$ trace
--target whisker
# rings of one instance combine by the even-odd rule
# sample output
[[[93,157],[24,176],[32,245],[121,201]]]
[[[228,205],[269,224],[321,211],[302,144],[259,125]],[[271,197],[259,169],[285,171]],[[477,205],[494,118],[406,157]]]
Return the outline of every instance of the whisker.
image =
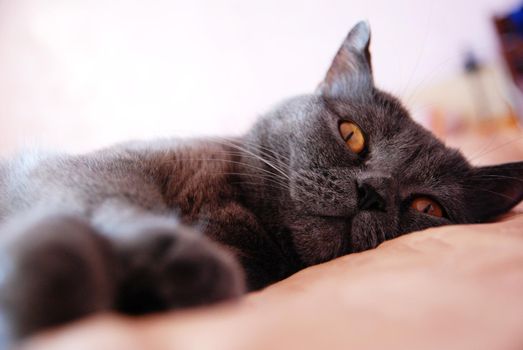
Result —
[[[409,88],[412,81],[417,70],[418,70],[421,59],[425,53],[426,45],[428,41],[429,34],[432,27],[431,25],[433,12],[432,9],[435,1],[431,1],[429,6],[428,16],[427,18],[426,29],[423,42],[422,41],[422,46],[417,57],[414,67],[406,84],[402,91],[401,96],[403,96]]]
[[[523,137],[517,137],[517,138],[510,140],[506,142],[499,146],[487,151],[472,158],[470,158],[470,161],[476,160],[486,155],[503,148],[520,140],[523,139]]]
[[[224,162],[232,164],[235,164],[250,168],[267,174],[283,180],[288,180],[291,178],[287,177],[284,177],[278,174],[269,171],[251,164],[245,163],[240,161],[236,161],[228,159],[212,158],[201,158],[189,157],[187,158],[177,158],[173,159],[173,162],[180,161],[209,161]]]
[[[273,163],[271,163],[274,167],[278,168],[282,172],[286,174],[289,172],[293,174],[294,176],[303,180],[307,180],[302,175],[292,169],[289,165],[277,158],[277,156],[286,159],[290,164],[290,158],[283,155],[279,153],[274,152],[260,145],[250,142],[245,142],[248,144],[257,149],[261,154],[269,157],[276,161],[281,167]],[[231,146],[243,151],[247,150],[234,142],[238,140],[229,140],[226,138],[221,138],[225,145]],[[248,152],[253,156],[258,159],[260,159],[258,155]],[[262,151],[263,148],[267,149],[269,153]]]
[[[278,156],[288,161],[292,160],[288,157],[280,153],[275,152],[271,149],[254,142],[243,139],[241,141],[242,144],[246,144],[257,148],[264,151],[264,154],[277,160]],[[220,138],[226,141],[233,141],[233,139],[224,137]]]
[[[486,174],[482,174],[480,175],[476,175],[472,176],[475,178],[484,179],[507,179],[523,182],[523,178],[514,177],[510,176],[499,175],[491,174],[493,175]]]
[[[247,174],[247,176],[252,177],[259,178],[270,182],[281,186],[282,190],[283,189],[291,190],[291,187],[286,183],[279,181],[276,180],[270,177],[271,176],[252,174]],[[225,172],[220,174],[229,175],[246,175],[243,173],[233,173]]]
[[[243,147],[240,146],[229,142],[229,146],[234,147],[242,151],[247,153],[264,163],[278,172],[285,177],[290,180],[290,177],[280,168],[269,161],[260,156],[259,156]]]
[[[505,198],[505,199],[514,200],[514,198],[505,194],[494,191],[488,190],[483,188],[473,187],[463,186],[463,188],[474,191],[480,191],[485,192]]]
[[[256,149],[260,154],[268,158],[273,161],[275,161],[283,165],[287,165],[282,162],[280,158],[283,158],[290,162],[290,159],[283,155],[275,152],[265,147],[249,141],[241,140],[239,143],[244,144]],[[245,154],[246,149],[239,145],[238,140],[230,139],[222,137],[214,137],[214,142],[218,142],[224,145],[228,146],[233,147],[239,150],[241,154]],[[256,156],[256,154],[246,154],[252,157]]]

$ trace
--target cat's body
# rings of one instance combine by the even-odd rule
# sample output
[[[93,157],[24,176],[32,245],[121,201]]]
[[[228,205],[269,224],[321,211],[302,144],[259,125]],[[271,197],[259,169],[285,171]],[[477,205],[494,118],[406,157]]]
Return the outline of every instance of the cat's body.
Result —
[[[241,158],[251,156],[240,152],[242,142],[236,139],[194,140],[178,140],[174,139],[149,142],[133,142],[84,155],[23,155],[6,164],[0,180],[0,211],[3,222],[12,216],[33,215],[32,211],[42,211],[46,214],[73,215],[86,218],[97,230],[110,236],[123,211],[130,209],[148,216],[163,217],[175,223],[191,227],[202,232],[212,240],[220,243],[244,263],[244,268],[250,271],[248,285],[249,289],[257,289],[283,278],[296,271],[296,267],[289,265],[289,259],[284,256],[281,248],[265,229],[260,219],[246,203],[244,177],[249,171],[247,163]]]
[[[83,155],[24,156],[2,164],[0,171],[0,316],[6,319],[13,336],[18,337],[101,310],[114,310],[130,313],[142,313],[203,304],[238,296],[246,290],[258,289],[286,277],[300,269],[347,254],[375,247],[384,240],[424,228],[454,223],[482,222],[507,211],[523,198],[523,167],[521,163],[481,168],[472,167],[459,152],[449,149],[409,118],[407,112],[396,99],[374,88],[368,49],[370,34],[367,24],[360,23],[349,34],[317,93],[288,100],[255,124],[249,133],[236,139],[168,140],[145,143],[130,143]]]

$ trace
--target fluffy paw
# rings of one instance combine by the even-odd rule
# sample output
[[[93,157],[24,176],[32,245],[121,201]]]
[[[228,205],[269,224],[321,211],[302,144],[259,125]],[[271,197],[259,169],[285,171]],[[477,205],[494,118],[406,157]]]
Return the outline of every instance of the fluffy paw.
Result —
[[[237,297],[244,293],[244,280],[241,270],[235,260],[226,250],[197,233],[183,227],[179,227],[175,229],[150,229],[137,235],[133,239],[122,246],[122,278],[117,299],[117,309],[125,313],[136,314],[209,304]]]
[[[2,261],[0,269],[0,310],[9,338],[17,339],[49,327],[56,326],[100,310],[106,310],[112,306],[114,288],[112,278],[107,267],[111,265],[111,255],[108,249],[108,243],[98,236],[86,222],[78,218],[66,216],[52,216],[38,221],[15,235],[13,241],[3,243],[0,250]]]

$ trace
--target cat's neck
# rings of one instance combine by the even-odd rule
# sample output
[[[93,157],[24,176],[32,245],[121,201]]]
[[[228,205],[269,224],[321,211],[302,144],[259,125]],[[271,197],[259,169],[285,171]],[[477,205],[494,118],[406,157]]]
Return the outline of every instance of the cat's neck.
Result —
[[[232,147],[224,143],[201,140],[192,140],[186,141],[182,140],[169,145],[164,145],[153,151],[148,150],[147,167],[158,184],[166,205],[178,213],[185,222],[195,223],[202,218],[206,212],[211,211],[221,204],[237,200],[239,195],[236,163],[239,157]]]
[[[280,229],[274,219],[271,226],[267,226],[269,210],[261,199],[263,190],[263,178],[258,173],[263,170],[256,162],[257,157],[240,139],[210,140],[184,141],[155,154],[149,167],[154,170],[153,175],[160,186],[165,203],[181,216],[182,222],[198,226],[211,238],[244,255],[265,255],[249,261],[257,261],[265,276],[258,276],[257,280],[267,283],[283,278],[293,272],[288,269],[290,265],[280,241]]]

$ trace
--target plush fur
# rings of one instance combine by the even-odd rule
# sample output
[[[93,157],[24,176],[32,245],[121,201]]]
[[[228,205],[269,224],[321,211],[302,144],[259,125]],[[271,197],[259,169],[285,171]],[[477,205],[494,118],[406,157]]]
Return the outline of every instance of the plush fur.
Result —
[[[517,163],[481,168],[472,167],[458,151],[450,149],[413,121],[397,99],[374,87],[369,51],[370,31],[367,23],[359,23],[349,34],[336,56],[326,77],[315,93],[287,100],[258,121],[244,137],[232,139],[162,140],[150,143],[130,143],[83,155],[27,155],[2,163],[0,170],[0,307],[0,314],[5,321],[6,337],[17,338],[103,310],[112,310],[135,314],[206,304],[239,296],[245,291],[262,288],[303,268],[347,254],[373,248],[382,242],[405,233],[440,225],[488,221],[510,209],[523,198],[523,163]],[[364,132],[368,144],[361,154],[350,152],[337,129],[342,121],[356,122]],[[419,195],[434,199],[443,207],[444,217],[437,217],[415,211],[409,204]]]

